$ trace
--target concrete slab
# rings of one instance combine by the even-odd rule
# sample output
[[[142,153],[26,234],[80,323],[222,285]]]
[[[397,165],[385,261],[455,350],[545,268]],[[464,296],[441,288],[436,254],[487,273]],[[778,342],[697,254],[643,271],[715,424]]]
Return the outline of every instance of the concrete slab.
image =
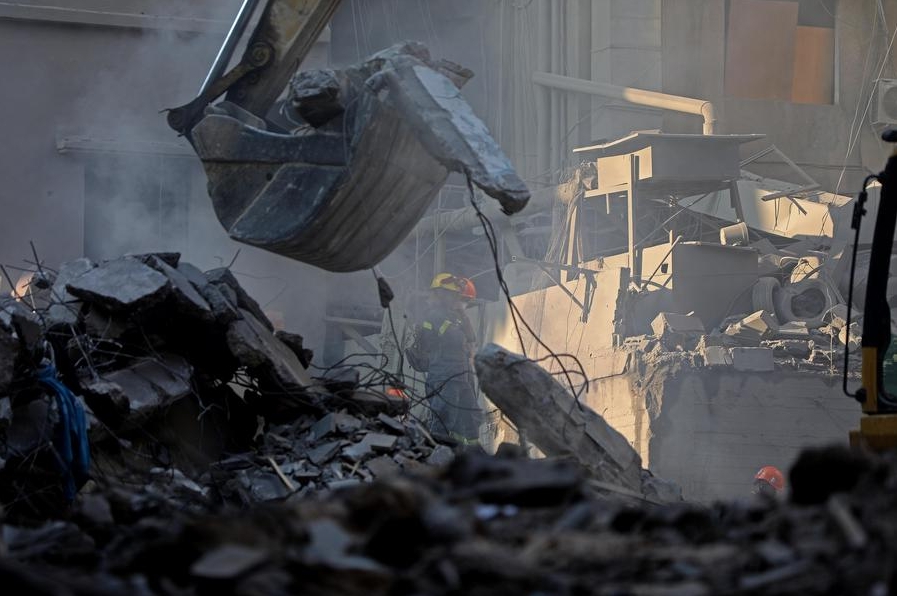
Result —
[[[168,280],[165,276],[137,260],[128,258],[121,258],[101,264],[76,278],[66,285],[68,292],[86,302],[99,305],[112,311],[127,311],[132,313],[159,303],[165,298],[170,288]]]
[[[757,347],[737,347],[731,349],[732,362],[735,369],[740,371],[763,372],[770,372],[775,370],[773,354],[773,350],[769,348]]]

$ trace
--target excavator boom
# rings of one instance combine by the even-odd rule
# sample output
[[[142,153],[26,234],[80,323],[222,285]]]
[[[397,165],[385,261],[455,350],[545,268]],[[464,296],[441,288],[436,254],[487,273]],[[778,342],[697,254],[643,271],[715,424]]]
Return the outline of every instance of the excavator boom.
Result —
[[[426,47],[412,42],[396,45],[347,70],[296,71],[340,4],[339,0],[245,0],[197,98],[168,114],[169,126],[188,138],[205,167],[215,214],[233,239],[332,271],[353,271],[372,267],[388,255],[412,231],[452,171],[463,173],[488,195],[498,200],[506,214],[518,213],[528,202],[530,193],[490,133],[459,92],[473,73],[448,61],[432,59]],[[224,73],[254,14],[260,14],[239,62]],[[287,101],[279,101],[286,86]]]
[[[249,40],[245,54],[270,49],[271,58],[253,77],[244,78],[228,90],[226,99],[251,113],[262,115],[274,104],[299,66],[327,26],[342,0],[274,0],[266,4],[258,25]],[[240,62],[253,60],[251,55],[245,55]]]

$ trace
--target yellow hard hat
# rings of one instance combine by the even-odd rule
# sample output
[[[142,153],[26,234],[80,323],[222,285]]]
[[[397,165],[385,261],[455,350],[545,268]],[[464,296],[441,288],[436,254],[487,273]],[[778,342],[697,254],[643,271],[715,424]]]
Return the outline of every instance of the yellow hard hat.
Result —
[[[458,293],[466,299],[472,299],[476,298],[476,292],[475,287],[472,281],[466,278],[449,273],[439,273],[434,277],[430,287],[433,289],[442,289]]]

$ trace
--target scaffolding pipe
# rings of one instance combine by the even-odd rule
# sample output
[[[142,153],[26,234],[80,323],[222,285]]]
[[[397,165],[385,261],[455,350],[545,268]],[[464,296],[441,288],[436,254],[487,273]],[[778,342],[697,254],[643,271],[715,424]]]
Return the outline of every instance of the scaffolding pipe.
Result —
[[[606,97],[626,101],[633,104],[702,116],[704,121],[703,126],[703,133],[707,135],[713,134],[716,120],[714,105],[709,101],[614,85],[544,72],[535,72],[532,78],[533,82],[544,87]]]

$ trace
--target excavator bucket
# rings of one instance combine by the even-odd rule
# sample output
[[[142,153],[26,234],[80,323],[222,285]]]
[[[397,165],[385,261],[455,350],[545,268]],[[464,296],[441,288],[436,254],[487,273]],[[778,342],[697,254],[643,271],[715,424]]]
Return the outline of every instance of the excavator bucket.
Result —
[[[460,87],[472,74],[451,62],[434,62],[423,45],[406,42],[375,55],[360,65],[341,71],[299,72],[290,83],[288,102],[281,104],[281,121],[290,123],[291,130],[271,130],[267,122],[227,100],[209,108],[187,135],[205,168],[216,215],[232,239],[331,271],[346,272],[373,267],[394,250],[415,227],[451,172],[459,172],[500,203],[508,215],[522,210],[529,198],[529,192],[487,129],[460,94]]]

